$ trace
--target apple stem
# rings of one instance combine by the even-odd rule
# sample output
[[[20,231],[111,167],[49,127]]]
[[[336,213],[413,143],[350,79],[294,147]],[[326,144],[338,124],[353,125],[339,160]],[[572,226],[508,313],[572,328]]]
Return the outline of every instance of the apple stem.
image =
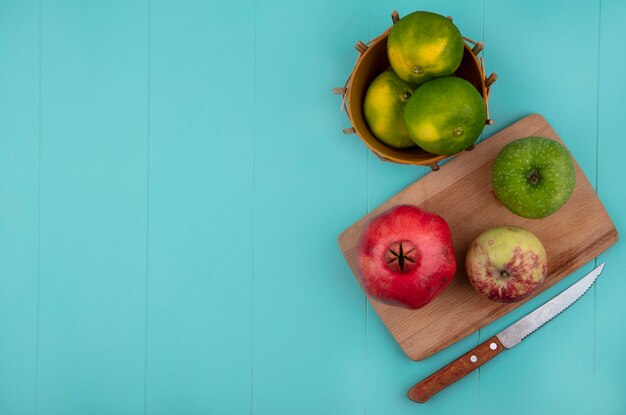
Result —
[[[537,170],[533,170],[528,177],[528,182],[534,185],[535,185],[540,181],[540,177],[538,172]]]
[[[510,275],[506,270],[501,270],[500,272],[500,276],[503,278],[507,278],[511,276]]]

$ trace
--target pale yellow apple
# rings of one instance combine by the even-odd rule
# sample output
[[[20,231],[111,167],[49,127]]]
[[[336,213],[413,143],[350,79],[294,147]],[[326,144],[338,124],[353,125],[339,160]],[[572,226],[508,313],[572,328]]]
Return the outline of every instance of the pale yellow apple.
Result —
[[[522,228],[513,226],[503,226],[490,229],[479,235],[471,244],[466,257],[466,268],[469,279],[474,288],[480,293],[485,295],[492,300],[502,302],[515,302],[527,297],[535,291],[544,282],[547,272],[547,257],[545,249],[540,240],[531,232]]]

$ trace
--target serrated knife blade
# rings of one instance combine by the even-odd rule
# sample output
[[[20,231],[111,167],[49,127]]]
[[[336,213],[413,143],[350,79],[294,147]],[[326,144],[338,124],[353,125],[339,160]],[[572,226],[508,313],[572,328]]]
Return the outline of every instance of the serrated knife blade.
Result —
[[[571,286],[547,302],[496,335],[505,348],[511,348],[518,344],[527,336],[555,317],[579,299],[593,284],[601,273],[605,264],[603,263],[589,273]]]
[[[574,303],[588,291],[602,272],[605,264],[602,263],[567,289],[508,327],[502,331],[412,387],[408,393],[409,399],[421,403],[425,402],[435,394],[451,384],[459,380],[506,349],[511,348],[520,343],[523,339],[548,322]]]

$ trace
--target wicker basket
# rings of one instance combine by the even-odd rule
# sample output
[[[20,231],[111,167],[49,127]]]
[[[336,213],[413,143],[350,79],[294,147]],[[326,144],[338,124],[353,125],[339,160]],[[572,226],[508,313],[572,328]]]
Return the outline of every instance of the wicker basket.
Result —
[[[355,46],[359,52],[359,56],[352,72],[348,78],[344,87],[334,88],[333,93],[343,95],[342,110],[347,108],[347,113],[352,126],[343,130],[347,134],[356,133],[365,144],[382,160],[403,164],[422,165],[428,165],[434,170],[439,170],[438,162],[450,156],[443,156],[432,154],[418,147],[399,149],[389,146],[376,138],[370,130],[364,116],[363,109],[363,102],[368,87],[375,78],[390,66],[387,54],[387,39],[390,28],[367,44],[360,41]],[[484,58],[476,56],[483,50],[483,44],[464,37],[466,42],[463,59],[454,75],[465,79],[474,85],[485,101],[487,112],[487,124],[491,125],[494,121],[489,118],[488,101],[490,86],[497,80],[497,75],[493,72],[489,77],[485,77],[484,64]],[[392,14],[393,24],[399,20],[399,15],[395,10]],[[466,150],[472,150],[472,146]]]

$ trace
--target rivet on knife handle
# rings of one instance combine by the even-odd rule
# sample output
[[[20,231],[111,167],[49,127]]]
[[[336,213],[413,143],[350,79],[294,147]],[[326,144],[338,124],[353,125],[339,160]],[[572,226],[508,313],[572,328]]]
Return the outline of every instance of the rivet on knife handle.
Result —
[[[504,348],[498,338],[494,336],[476,347],[467,353],[415,385],[409,390],[408,395],[409,399],[421,403],[425,402],[438,392],[457,381],[490,360],[501,352]]]

